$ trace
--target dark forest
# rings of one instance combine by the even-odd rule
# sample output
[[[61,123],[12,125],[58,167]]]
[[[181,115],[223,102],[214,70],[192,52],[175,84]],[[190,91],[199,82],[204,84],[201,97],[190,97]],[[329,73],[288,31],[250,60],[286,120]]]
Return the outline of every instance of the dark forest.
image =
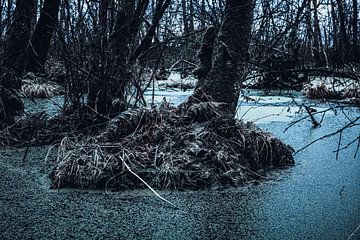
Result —
[[[39,0],[0,0],[0,192],[0,239],[292,239],[360,239],[360,181],[360,63],[359,0]]]

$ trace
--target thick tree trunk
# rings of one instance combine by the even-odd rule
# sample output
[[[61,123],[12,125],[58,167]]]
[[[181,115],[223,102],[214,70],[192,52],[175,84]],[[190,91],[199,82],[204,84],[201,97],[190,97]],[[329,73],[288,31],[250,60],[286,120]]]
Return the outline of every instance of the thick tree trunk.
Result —
[[[201,101],[209,101],[222,102],[227,104],[227,113],[235,114],[236,107],[238,102],[239,92],[236,88],[236,84],[240,79],[241,77],[238,71],[243,72],[249,56],[248,50],[251,37],[251,33],[253,12],[253,0],[246,0],[242,1],[236,0],[227,0],[225,7],[225,16],[219,33],[220,47],[215,59],[214,64],[208,76],[201,87],[194,92],[192,99],[197,99]]]
[[[198,79],[196,89],[200,88],[202,86],[212,67],[212,60],[214,48],[215,41],[217,34],[217,30],[214,26],[210,26],[206,31],[204,34],[201,48],[198,54],[198,56],[200,60],[200,64],[198,68],[194,70],[194,74]]]
[[[23,110],[23,104],[21,99],[18,94],[21,87],[21,83],[16,76],[22,74],[25,66],[26,48],[29,41],[31,29],[32,12],[35,4],[35,0],[17,0],[13,21],[10,28],[9,34],[4,51],[4,58],[1,65],[0,92],[0,129],[13,122],[13,117]]]
[[[45,0],[41,11],[40,16],[33,35],[30,44],[28,52],[28,57],[27,70],[33,72],[43,72],[48,53],[50,46],[51,40],[58,18],[59,9],[61,0]]]
[[[35,3],[35,0],[16,0],[16,6],[13,21],[10,27],[9,35],[5,46],[4,55],[4,59],[1,65],[8,70],[13,71],[17,74],[21,75],[23,72],[25,67],[26,53],[26,49],[28,45],[31,33],[31,23],[33,15],[33,11]],[[21,87],[18,84],[17,88]]]

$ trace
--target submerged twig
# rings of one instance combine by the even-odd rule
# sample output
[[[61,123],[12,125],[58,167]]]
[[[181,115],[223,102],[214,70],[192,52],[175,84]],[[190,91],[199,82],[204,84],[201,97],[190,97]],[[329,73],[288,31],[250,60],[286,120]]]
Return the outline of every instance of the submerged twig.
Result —
[[[128,171],[136,177],[144,184],[159,198],[169,204],[175,208],[179,209],[176,205],[172,203],[168,200],[163,197],[158,193],[145,181],[138,175],[134,172],[131,169],[126,162],[123,157],[119,156],[120,159],[124,165],[128,170]]]

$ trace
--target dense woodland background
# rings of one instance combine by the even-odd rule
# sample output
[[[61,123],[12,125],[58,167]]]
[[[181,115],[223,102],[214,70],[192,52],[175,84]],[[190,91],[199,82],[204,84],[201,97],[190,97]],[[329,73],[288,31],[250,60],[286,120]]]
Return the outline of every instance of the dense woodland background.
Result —
[[[358,0],[345,1],[335,0],[306,0],[296,1],[276,0],[272,1],[252,0],[237,1],[209,0],[194,1],[162,0],[143,0],[133,1],[117,0],[84,1],[58,0],[54,1],[18,0],[0,1],[0,42],[1,65],[0,88],[2,126],[14,123],[14,116],[23,111],[23,102],[19,93],[30,82],[55,83],[64,88],[65,103],[63,114],[81,110],[85,106],[100,115],[111,118],[131,107],[147,106],[143,93],[158,79],[165,79],[170,72],[180,71],[182,76],[193,74],[198,80],[194,93],[185,105],[189,106],[194,102],[214,101],[228,104],[226,112],[235,113],[240,91],[243,87],[270,89],[274,88],[302,90],[310,81],[309,76],[327,76],[351,79],[355,85],[359,82],[358,66],[359,60]],[[332,93],[325,85],[308,94],[314,96],[319,92],[322,98],[339,98],[360,97],[356,86],[345,94]],[[253,84],[249,86],[249,80],[254,80]]]
[[[203,50],[199,55],[202,61],[199,66],[198,53],[202,44],[202,35],[209,26],[213,26],[208,45],[220,49],[216,35],[223,23],[225,0],[204,0],[198,1],[188,0],[143,0],[139,1],[111,0],[89,1],[55,0],[1,0],[0,5],[0,47],[2,72],[1,85],[18,88],[20,83],[8,76],[21,76],[28,72],[51,75],[54,71],[63,71],[63,76],[57,76],[56,80],[67,86],[67,98],[75,108],[80,106],[79,96],[88,91],[88,104],[94,108],[96,104],[99,112],[106,113],[110,111],[110,102],[118,98],[121,103],[118,110],[126,110],[130,95],[137,103],[144,103],[142,95],[145,87],[149,85],[158,69],[182,69],[185,75],[195,68],[206,63],[207,54],[211,56],[212,48]],[[292,80],[303,81],[304,77],[293,77],[301,73],[308,74],[316,71],[325,74],[332,74],[340,69],[345,69],[341,74],[356,77],[354,69],[359,61],[358,0],[307,0],[291,1],[283,0],[265,1],[261,0],[251,1],[247,0],[240,3],[253,18],[252,25],[250,46],[244,59],[247,65],[240,69],[242,75],[237,79],[238,83],[247,77],[255,77],[255,73],[273,72],[265,77],[263,86],[273,86],[274,74],[281,75],[281,86],[294,86]],[[235,26],[247,25],[240,15],[241,24],[233,24],[230,32],[234,33],[233,38],[237,38]],[[209,72],[206,68],[194,73]],[[206,64],[211,67],[211,62]]]

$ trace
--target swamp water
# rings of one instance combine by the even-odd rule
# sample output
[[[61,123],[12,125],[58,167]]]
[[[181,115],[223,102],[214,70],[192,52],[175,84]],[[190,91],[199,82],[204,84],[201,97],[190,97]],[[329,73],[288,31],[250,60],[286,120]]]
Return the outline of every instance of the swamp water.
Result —
[[[317,142],[295,156],[296,166],[274,171],[268,174],[269,181],[255,182],[245,187],[233,189],[188,192],[166,191],[160,193],[180,208],[176,209],[162,202],[147,190],[140,190],[125,192],[117,192],[66,190],[57,191],[48,189],[49,184],[45,172],[41,170],[47,148],[31,148],[26,161],[22,162],[24,149],[0,149],[0,239],[101,239],[105,238],[112,239],[347,239],[360,223],[360,153],[355,158],[356,144],[341,152],[338,159],[333,151],[337,148],[338,136]],[[289,123],[307,115],[306,111],[299,111],[298,105],[305,103],[320,111],[326,109],[329,105],[304,99],[299,93],[288,93],[265,96],[260,91],[251,91],[246,95],[256,101],[242,102],[237,116],[246,120],[255,120],[259,127],[270,132],[298,150],[310,142],[336,130],[347,123],[348,119],[341,113],[327,112],[320,127],[315,129],[308,118],[284,132]],[[162,91],[158,89],[155,93],[155,101],[160,102],[165,98],[176,105],[185,100],[192,92]],[[345,144],[359,136],[360,125],[344,132],[343,139]],[[57,111],[52,102],[42,100],[35,107],[53,113]],[[349,118],[357,117],[360,113],[355,108],[345,108]],[[147,92],[147,100],[151,102],[152,92]],[[359,231],[350,239],[360,239]],[[28,103],[27,107],[34,108],[33,103]]]

